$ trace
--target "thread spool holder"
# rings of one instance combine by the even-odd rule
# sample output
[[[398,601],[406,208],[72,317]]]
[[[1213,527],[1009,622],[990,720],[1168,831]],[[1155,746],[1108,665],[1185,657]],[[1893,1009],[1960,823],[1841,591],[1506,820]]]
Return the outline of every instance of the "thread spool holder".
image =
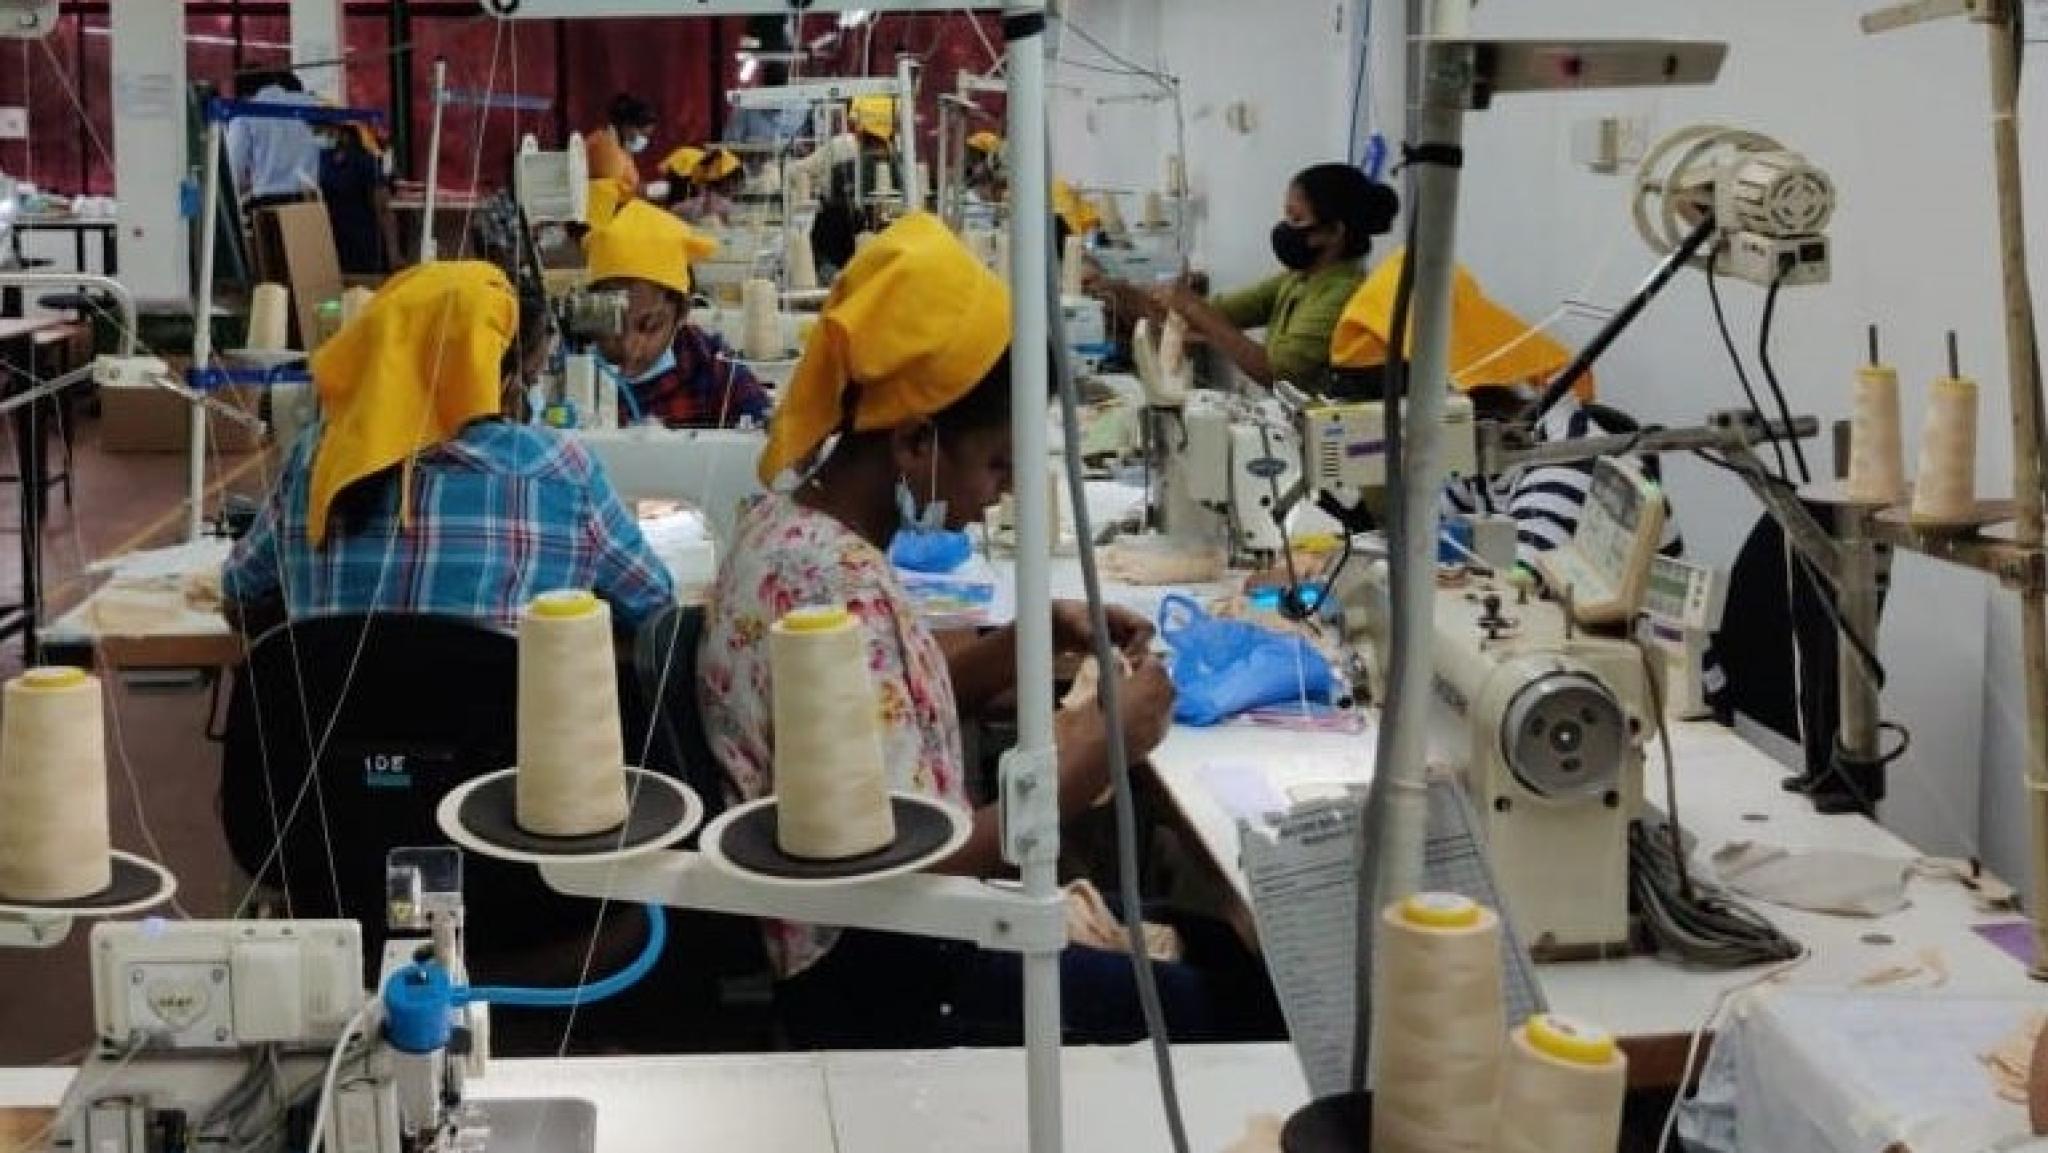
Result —
[[[16,902],[0,897],[0,948],[53,948],[66,940],[74,921],[79,919],[136,915],[169,901],[176,894],[177,882],[165,867],[129,852],[112,851],[113,879],[108,888],[90,896],[66,902]]]

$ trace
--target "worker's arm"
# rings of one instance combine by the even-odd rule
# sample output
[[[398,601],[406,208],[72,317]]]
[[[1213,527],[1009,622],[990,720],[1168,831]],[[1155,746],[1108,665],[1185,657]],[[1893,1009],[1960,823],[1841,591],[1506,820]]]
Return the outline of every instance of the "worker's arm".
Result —
[[[1267,347],[1246,334],[1246,330],[1267,325],[1272,318],[1283,278],[1275,277],[1244,290],[1208,300],[1181,284],[1161,291],[1163,305],[1184,318],[1190,328],[1252,380],[1270,388],[1276,378]]]
[[[380,178],[372,192],[372,202],[384,251],[384,266],[387,271],[397,271],[409,263],[404,259],[389,186]]]
[[[1088,811],[1110,785],[1108,727],[1099,708],[1092,706],[1062,710],[1053,721],[1059,783],[1059,812],[1063,823]],[[1136,766],[1163,740],[1171,725],[1174,693],[1170,679],[1157,659],[1144,659],[1122,680],[1121,705],[1126,763]],[[958,875],[985,877],[1008,871],[1002,856],[999,805],[988,805],[976,811],[969,840],[937,871]]]
[[[1016,686],[1016,633],[1013,625],[990,631],[968,642],[947,647],[946,658],[957,707],[964,720],[978,715],[997,699],[1011,692]],[[1054,647],[1056,654],[1093,656],[1093,630],[1086,604],[1075,601],[1055,601],[1051,607]],[[1131,663],[1144,660],[1155,634],[1153,624],[1138,613],[1112,604],[1104,609],[1112,647]]]

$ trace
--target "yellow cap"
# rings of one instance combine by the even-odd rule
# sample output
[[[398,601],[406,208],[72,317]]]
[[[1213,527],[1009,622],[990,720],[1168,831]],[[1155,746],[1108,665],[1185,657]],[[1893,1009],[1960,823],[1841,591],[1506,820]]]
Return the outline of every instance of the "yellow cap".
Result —
[[[993,155],[1000,152],[1004,144],[1002,137],[992,131],[982,130],[969,135],[966,140],[967,146],[984,154]]]
[[[858,250],[833,286],[773,418],[757,473],[764,484],[813,454],[848,419],[847,393],[855,388],[850,424],[855,432],[886,430],[937,414],[966,395],[990,372],[1011,342],[1009,290],[935,215],[921,212],[906,215]]]
[[[722,180],[740,169],[741,162],[737,155],[725,148],[713,148],[703,158],[696,169],[696,178],[703,182],[714,182]]]
[[[1464,928],[1478,924],[1481,918],[1481,909],[1476,903],[1461,895],[1449,893],[1420,893],[1407,898],[1400,906],[1400,915],[1408,924],[1430,928]]]
[[[707,156],[703,149],[687,145],[676,148],[663,159],[659,167],[660,171],[682,180],[691,181],[697,179],[699,169]]]
[[[1524,1034],[1531,1047],[1540,1053],[1568,1063],[1590,1066],[1606,1065],[1616,1057],[1617,1045],[1612,1035],[1602,1029],[1561,1016],[1540,1013],[1531,1016],[1524,1025]]]
[[[419,452],[455,437],[472,421],[500,413],[502,406],[501,359],[514,339],[518,321],[518,300],[503,270],[483,261],[437,261],[415,265],[389,278],[354,319],[320,347],[309,364],[325,417],[325,428],[314,454],[307,512],[309,537],[317,548],[325,542],[332,500],[349,485],[401,463],[401,523],[409,523],[411,464]]]
[[[19,679],[24,688],[43,690],[54,690],[74,687],[85,682],[88,676],[83,669],[69,666],[41,666],[26,670]]]
[[[637,199],[624,204],[607,224],[593,230],[583,239],[589,278],[592,283],[621,279],[643,280],[686,295],[692,289],[691,263],[717,252],[718,242],[695,231],[671,213]]]
[[[1078,194],[1068,182],[1062,179],[1054,179],[1051,189],[1052,206],[1055,213],[1068,227],[1071,232],[1078,234],[1086,234],[1094,231],[1100,224],[1100,215],[1094,206]]]
[[[781,618],[779,624],[786,632],[811,633],[831,631],[852,623],[852,614],[843,606],[834,604],[802,607],[790,611]]]
[[[621,205],[631,201],[633,197],[618,180],[606,178],[589,180],[587,187],[586,221],[593,228],[600,228],[610,223],[617,214]]]
[[[896,129],[896,106],[894,98],[885,95],[855,97],[850,106],[850,118],[855,129],[860,132],[884,141],[892,140]]]
[[[1460,391],[1493,384],[1543,384],[1572,360],[1572,352],[1543,332],[1537,332],[1510,311],[1489,299],[1468,269],[1458,265],[1454,277],[1452,327],[1449,360],[1453,383]],[[1392,315],[1405,253],[1397,251],[1373,271],[1349,299],[1331,339],[1332,364],[1341,369],[1371,368],[1384,363],[1391,340]],[[1591,374],[1580,379],[1581,399],[1591,398]]]
[[[565,619],[586,616],[598,610],[599,603],[594,594],[586,590],[569,589],[546,592],[535,597],[530,606],[531,615],[553,619]]]

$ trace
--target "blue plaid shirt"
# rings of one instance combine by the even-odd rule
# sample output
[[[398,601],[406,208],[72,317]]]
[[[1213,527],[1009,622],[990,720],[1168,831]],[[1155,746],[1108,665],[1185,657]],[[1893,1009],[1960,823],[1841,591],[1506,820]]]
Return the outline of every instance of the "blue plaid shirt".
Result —
[[[396,513],[400,483],[396,468],[345,489],[333,504],[325,545],[316,549],[309,540],[307,519],[312,459],[322,427],[312,426],[294,443],[281,477],[251,529],[234,547],[223,573],[223,594],[240,607],[281,602],[292,618],[380,611],[447,614],[513,630],[525,605],[539,593],[566,588],[590,589],[610,604],[616,624],[631,629],[677,598],[671,577],[599,466],[578,442],[551,430],[490,420],[472,423],[456,438],[423,452],[414,467],[411,524],[401,527]]]

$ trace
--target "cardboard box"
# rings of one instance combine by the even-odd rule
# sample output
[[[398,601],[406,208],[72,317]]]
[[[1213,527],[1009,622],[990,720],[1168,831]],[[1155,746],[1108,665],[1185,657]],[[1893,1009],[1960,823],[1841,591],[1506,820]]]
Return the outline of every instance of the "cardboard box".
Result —
[[[189,448],[190,404],[176,394],[149,385],[101,386],[100,444],[103,451],[135,453],[185,453]],[[212,451],[239,453],[262,447],[266,439],[254,430],[209,413],[209,447]],[[251,413],[258,412],[262,397],[260,390],[228,389],[218,394],[221,399]],[[183,359],[173,359],[173,370],[183,372]]]

